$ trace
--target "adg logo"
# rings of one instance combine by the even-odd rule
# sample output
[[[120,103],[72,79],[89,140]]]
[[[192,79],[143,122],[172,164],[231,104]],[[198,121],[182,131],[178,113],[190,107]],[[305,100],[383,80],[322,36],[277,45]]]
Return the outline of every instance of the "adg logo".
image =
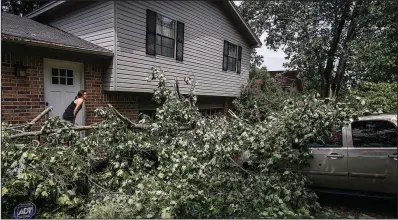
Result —
[[[14,218],[21,219],[30,218],[36,214],[36,207],[32,202],[28,202],[26,203],[20,204],[15,207],[14,212]]]

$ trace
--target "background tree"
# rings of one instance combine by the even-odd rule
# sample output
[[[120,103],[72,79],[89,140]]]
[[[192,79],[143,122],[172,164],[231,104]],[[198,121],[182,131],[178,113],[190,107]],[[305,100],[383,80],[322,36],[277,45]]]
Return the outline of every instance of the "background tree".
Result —
[[[257,54],[257,52],[254,48],[251,55],[250,64],[250,69],[255,69],[261,66],[264,60],[262,55]]]
[[[277,49],[282,48],[290,62],[285,64],[285,67],[299,70],[307,84],[306,89],[317,89],[323,97],[336,96],[348,87],[362,80],[377,82],[390,82],[394,80],[397,62],[397,33],[396,26],[398,5],[396,1],[356,0],[302,1],[289,0],[285,1],[266,1],[246,0],[239,6],[244,17],[255,30],[259,36],[266,31],[268,35],[264,43],[271,49]]]
[[[49,0],[28,0],[30,1],[24,0],[2,0],[1,3],[3,12],[7,12],[18,15],[22,16],[36,9],[49,2]]]
[[[357,106],[361,107],[363,112],[364,111],[375,114],[378,113],[394,113],[398,112],[398,87],[397,83],[379,83],[365,82],[360,84],[354,89],[350,90],[345,98],[345,101],[351,102],[355,103],[361,101],[363,105],[362,106],[358,105]],[[358,97],[362,98],[358,100]]]

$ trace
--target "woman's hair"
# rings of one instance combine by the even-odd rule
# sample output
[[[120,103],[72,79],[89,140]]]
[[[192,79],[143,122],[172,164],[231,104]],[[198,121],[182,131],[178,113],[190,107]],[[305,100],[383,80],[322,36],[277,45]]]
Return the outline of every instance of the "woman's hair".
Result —
[[[81,90],[76,94],[78,95],[74,98],[76,99],[81,98],[84,94],[86,91],[85,90]]]

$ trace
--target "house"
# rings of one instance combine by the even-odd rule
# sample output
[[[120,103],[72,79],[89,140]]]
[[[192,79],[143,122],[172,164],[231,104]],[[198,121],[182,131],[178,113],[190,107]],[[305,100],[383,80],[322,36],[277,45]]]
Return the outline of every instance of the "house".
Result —
[[[157,86],[156,82],[147,81],[147,77],[153,66],[161,66],[170,80],[176,78],[181,81],[187,76],[195,77],[197,84],[195,91],[198,96],[198,105],[201,110],[227,109],[233,98],[239,95],[241,87],[248,79],[251,52],[253,48],[261,46],[261,42],[241,16],[233,2],[224,0],[216,1],[68,1],[52,1],[23,17],[2,13],[2,120],[14,123],[21,123],[32,119],[48,106],[53,106],[52,116],[60,116],[79,90],[84,89],[88,92],[88,98],[77,121],[79,125],[95,123],[94,110],[109,103],[130,119],[137,120],[139,112],[152,113],[156,107],[151,100],[151,94]],[[181,93],[187,93],[189,86],[181,84]]]
[[[271,76],[275,78],[276,82],[282,89],[282,90],[293,93],[297,93],[303,91],[303,87],[301,79],[298,78],[298,72],[293,70],[283,70],[279,71],[267,71],[269,72]]]

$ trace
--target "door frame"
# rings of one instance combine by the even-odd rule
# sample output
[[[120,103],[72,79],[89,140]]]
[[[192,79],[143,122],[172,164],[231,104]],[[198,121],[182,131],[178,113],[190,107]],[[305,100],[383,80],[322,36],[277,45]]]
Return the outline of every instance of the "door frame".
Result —
[[[85,82],[84,79],[85,79],[84,74],[84,64],[79,62],[75,62],[71,61],[54,59],[48,58],[43,58],[43,68],[44,84],[44,88],[43,86],[44,92],[44,102],[46,102],[46,87],[49,82],[49,77],[45,74],[47,74],[51,73],[47,71],[49,66],[56,66],[56,65],[61,63],[70,65],[74,65],[79,66],[78,68],[80,72],[80,89],[82,90],[86,89],[84,87]],[[82,115],[82,125],[86,125],[86,116],[85,105],[84,103],[80,111]],[[47,106],[44,107],[47,108]]]
[[[310,166],[303,169],[303,173],[307,175],[312,182],[313,180],[312,187],[327,188],[332,188],[345,189],[348,185],[349,178],[348,167],[348,150],[346,142],[347,127],[343,126],[341,129],[341,141],[342,147],[337,147],[327,146],[325,147],[321,146],[317,147],[309,147],[311,150],[314,157],[309,160]],[[335,160],[327,157],[328,154],[337,152],[345,156],[342,158],[338,158]],[[335,167],[341,170],[339,171],[335,171]],[[346,169],[340,169],[342,165]]]

